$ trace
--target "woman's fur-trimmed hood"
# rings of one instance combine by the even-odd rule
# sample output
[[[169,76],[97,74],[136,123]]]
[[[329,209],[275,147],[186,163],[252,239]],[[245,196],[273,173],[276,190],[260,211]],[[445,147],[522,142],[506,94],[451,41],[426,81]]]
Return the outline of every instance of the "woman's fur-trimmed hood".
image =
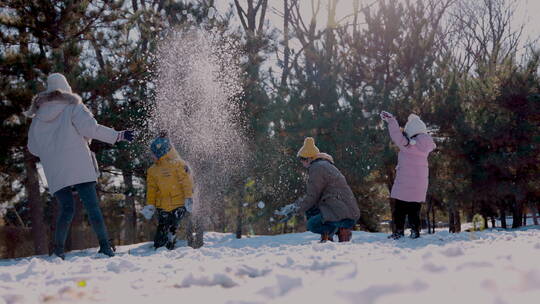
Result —
[[[42,120],[48,121],[53,119],[57,117],[65,107],[67,105],[74,104],[78,104],[82,103],[82,98],[78,95],[73,93],[63,92],[59,90],[51,92],[43,92],[38,94],[34,97],[32,101],[31,106],[28,110],[24,112],[24,115],[30,118],[43,118]],[[47,103],[47,111],[44,107],[41,112],[40,109]]]
[[[326,153],[321,152],[316,155],[316,159],[323,159],[328,161],[332,163],[333,164],[334,164],[334,160],[332,156]]]

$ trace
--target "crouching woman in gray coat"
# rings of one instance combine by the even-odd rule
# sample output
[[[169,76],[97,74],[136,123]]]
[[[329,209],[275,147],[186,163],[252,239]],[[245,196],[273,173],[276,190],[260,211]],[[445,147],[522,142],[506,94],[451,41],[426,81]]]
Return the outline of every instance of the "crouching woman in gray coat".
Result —
[[[307,229],[314,233],[321,234],[321,242],[333,241],[333,237],[336,233],[340,242],[349,242],[352,234],[351,230],[359,218],[360,214],[356,199],[345,178],[338,169],[334,166],[332,157],[324,153],[320,153],[319,149],[315,146],[313,138],[309,137],[305,139],[304,144],[297,154],[303,166],[308,169],[307,192],[305,196],[295,203],[284,207],[276,213],[283,215],[288,215],[296,213],[305,213],[308,219],[307,224]]]
[[[98,124],[89,110],[82,102],[80,96],[73,94],[71,88],[63,75],[56,73],[49,76],[47,80],[47,90],[39,94],[33,99],[31,108],[24,114],[32,119],[28,135],[28,148],[31,153],[39,158],[43,167],[49,190],[56,198],[60,207],[54,238],[54,246],[53,253],[64,260],[64,245],[74,213],[74,203],[72,195],[72,189],[77,191],[88,214],[89,220],[97,236],[100,246],[99,252],[109,256],[114,256],[99,206],[95,187],[99,173],[97,163],[94,155],[89,148],[90,141],[94,139],[111,144],[124,140],[129,141],[133,139],[133,131],[118,131]]]

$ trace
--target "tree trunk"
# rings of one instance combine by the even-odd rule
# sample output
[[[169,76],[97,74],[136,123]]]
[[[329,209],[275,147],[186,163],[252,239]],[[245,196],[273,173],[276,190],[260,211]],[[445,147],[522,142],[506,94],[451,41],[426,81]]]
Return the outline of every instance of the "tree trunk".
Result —
[[[35,254],[44,254],[48,253],[48,246],[47,235],[44,223],[43,208],[44,204],[41,199],[40,192],[39,177],[36,165],[37,159],[25,149],[24,152],[24,161],[26,172],[25,186],[26,194],[28,198],[31,218],[31,233],[34,246]]]
[[[512,228],[517,228],[522,226],[523,210],[523,203],[517,201],[514,196],[512,199],[512,215],[513,217]]]
[[[449,220],[448,218],[449,232],[451,233],[455,233],[454,228],[454,214],[450,209],[448,212]]]
[[[238,199],[237,210],[236,233],[236,237],[237,239],[241,239],[242,235],[242,228],[243,220],[242,222],[243,210],[242,201],[239,197]]]
[[[186,219],[186,239],[189,246],[196,249],[201,247],[204,245],[203,234],[203,228],[200,221],[196,215],[190,214]]]
[[[506,214],[503,206],[502,208],[501,206],[500,215],[501,226],[503,229],[507,229],[506,216]]]
[[[459,231],[456,231],[455,226],[456,228],[456,224],[455,211],[454,213],[453,211],[449,213],[449,232],[452,233],[456,233]]]
[[[455,229],[454,229],[456,233],[460,233],[461,231],[461,220],[460,213],[458,209],[455,209],[455,216],[454,214],[455,222]]]
[[[453,203],[450,203],[449,208],[449,232],[452,233],[457,233],[461,232],[461,222],[459,210],[455,207]]]
[[[428,234],[431,234],[432,225],[430,219],[430,214],[433,202],[432,204],[432,201],[430,197],[427,202],[427,213],[426,211],[427,218],[427,224]]]
[[[226,208],[219,208],[220,216],[219,223],[221,228],[221,232],[225,233],[227,230],[227,218],[226,211],[225,213]]]
[[[530,208],[533,220],[533,224],[535,225],[539,225],[537,213],[537,210],[535,210],[534,205],[535,204],[530,204]]]
[[[496,226],[496,221],[494,216],[491,216],[492,229],[493,228],[497,227]]]
[[[433,223],[432,231],[433,235],[435,232],[436,225],[435,218],[435,214],[434,203],[432,206],[432,225]]]
[[[283,19],[284,17],[283,30],[283,40],[284,54],[282,71],[280,83],[280,89],[282,90],[287,87],[287,81],[289,74],[290,67],[289,66],[290,59],[289,36],[289,32],[290,14],[291,8],[288,3],[288,0],[284,0],[284,14]]]
[[[136,243],[137,228],[136,215],[135,202],[133,182],[133,177],[132,173],[126,170],[122,170],[123,177],[125,186],[125,200],[126,204],[125,209],[125,238],[126,236],[125,242],[128,244],[132,244]]]
[[[533,210],[533,214],[534,212],[536,216],[537,214],[540,215],[540,202],[536,204],[536,210]],[[538,225],[537,223],[534,225]],[[538,219],[538,216],[537,217]]]

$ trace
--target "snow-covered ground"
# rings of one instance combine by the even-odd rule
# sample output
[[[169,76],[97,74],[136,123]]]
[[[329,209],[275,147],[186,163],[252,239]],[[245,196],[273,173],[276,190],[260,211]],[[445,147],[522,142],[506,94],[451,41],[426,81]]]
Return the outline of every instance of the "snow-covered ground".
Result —
[[[487,231],[452,235],[446,232],[439,232],[434,235],[424,235],[419,239],[388,240],[385,233],[354,232],[352,243],[319,243],[316,235],[309,233],[254,237],[237,240],[230,234],[210,233],[205,234],[205,247],[197,250],[181,245],[171,252],[164,249],[154,251],[149,243],[119,247],[116,257],[108,259],[95,254],[96,249],[69,253],[66,261],[45,256],[0,261],[0,303],[96,303],[250,303],[431,303],[464,303],[523,304],[540,302],[540,226],[514,231]]]

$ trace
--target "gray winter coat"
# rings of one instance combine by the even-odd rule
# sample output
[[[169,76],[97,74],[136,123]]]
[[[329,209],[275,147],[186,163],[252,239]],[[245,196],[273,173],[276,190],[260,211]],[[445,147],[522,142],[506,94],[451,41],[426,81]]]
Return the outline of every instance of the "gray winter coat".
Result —
[[[81,101],[80,97],[75,94],[60,92],[53,92],[38,95],[33,102],[40,105],[32,121],[28,135],[28,149],[34,155],[40,158],[51,195],[65,187],[87,182],[96,181],[99,174],[96,160],[89,148],[90,139],[95,139],[112,144],[116,142],[119,132],[107,127],[98,124],[89,110]]]
[[[308,170],[307,193],[298,203],[299,207],[298,213],[302,213],[315,206],[319,208],[324,222],[329,221],[339,221],[345,219],[349,219],[358,220],[360,216],[360,211],[358,207],[356,199],[345,178],[341,173],[330,161],[322,159],[316,159],[311,164]]]

